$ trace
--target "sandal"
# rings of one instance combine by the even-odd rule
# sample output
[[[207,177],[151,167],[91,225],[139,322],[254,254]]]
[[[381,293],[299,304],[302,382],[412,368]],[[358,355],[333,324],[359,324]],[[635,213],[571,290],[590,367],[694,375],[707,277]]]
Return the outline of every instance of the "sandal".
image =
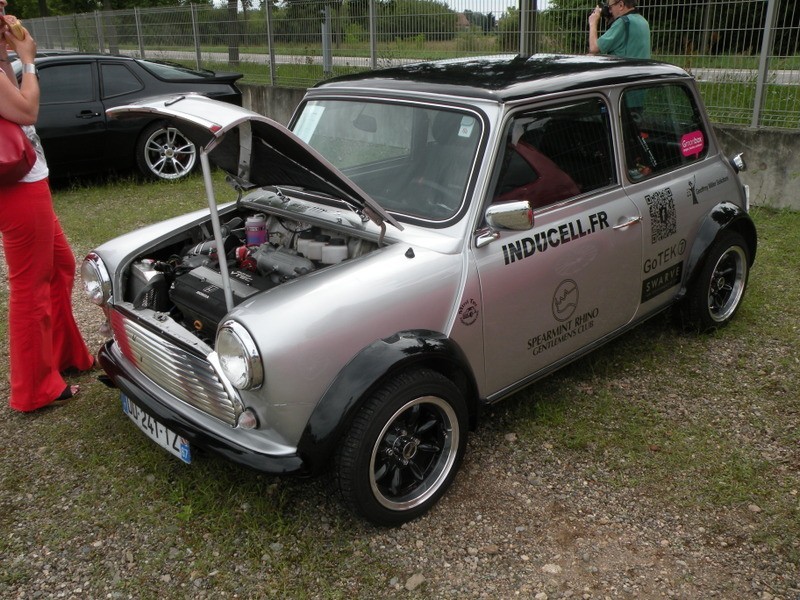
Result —
[[[80,392],[80,386],[76,385],[68,385],[56,399],[48,405],[53,407],[62,406],[66,404],[75,396]]]

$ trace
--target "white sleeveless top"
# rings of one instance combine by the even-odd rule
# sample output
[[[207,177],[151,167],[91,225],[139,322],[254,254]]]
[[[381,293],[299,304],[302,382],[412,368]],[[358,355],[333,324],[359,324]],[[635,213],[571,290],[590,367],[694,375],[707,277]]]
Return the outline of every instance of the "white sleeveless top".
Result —
[[[37,155],[37,159],[32,168],[19,182],[31,183],[44,179],[49,176],[49,171],[40,139],[33,125],[21,126],[21,127],[33,146]]]
[[[27,183],[39,181],[48,177],[49,171],[40,139],[33,125],[21,126],[36,151],[37,159],[32,168],[20,181]]]

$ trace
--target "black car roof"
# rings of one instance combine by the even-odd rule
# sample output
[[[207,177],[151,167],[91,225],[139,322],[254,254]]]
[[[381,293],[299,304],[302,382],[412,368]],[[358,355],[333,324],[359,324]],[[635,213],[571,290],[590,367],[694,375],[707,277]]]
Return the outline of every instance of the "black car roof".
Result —
[[[122,55],[114,55],[105,53],[72,51],[68,50],[46,49],[37,51],[37,59],[52,58],[82,58],[105,59],[133,61],[134,57]]]
[[[683,69],[664,63],[605,56],[577,55],[535,55],[530,57],[516,56],[493,56],[418,63],[338,77],[317,84],[313,90],[330,92],[338,89],[410,91],[506,101],[562,91],[605,87],[633,81],[664,78],[692,78]]]

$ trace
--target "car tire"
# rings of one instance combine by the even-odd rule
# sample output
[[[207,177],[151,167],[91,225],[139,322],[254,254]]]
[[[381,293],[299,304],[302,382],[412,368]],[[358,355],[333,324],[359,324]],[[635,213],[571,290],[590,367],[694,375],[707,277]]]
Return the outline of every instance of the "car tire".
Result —
[[[359,411],[334,456],[333,481],[345,504],[351,511],[376,525],[393,526],[415,519],[429,510],[452,483],[466,449],[468,421],[467,409],[461,391],[443,375],[428,369],[418,369],[402,373],[387,383],[371,396]]]
[[[163,123],[153,123],[143,130],[136,147],[136,159],[138,167],[145,177],[156,180],[175,180],[190,174],[197,164],[197,150],[194,144],[176,128]]]
[[[684,308],[685,321],[692,327],[701,332],[712,330],[725,325],[731,320],[738,309],[743,298],[748,279],[750,262],[748,247],[742,235],[734,231],[724,231],[714,242],[708,252],[700,272],[687,297]]]

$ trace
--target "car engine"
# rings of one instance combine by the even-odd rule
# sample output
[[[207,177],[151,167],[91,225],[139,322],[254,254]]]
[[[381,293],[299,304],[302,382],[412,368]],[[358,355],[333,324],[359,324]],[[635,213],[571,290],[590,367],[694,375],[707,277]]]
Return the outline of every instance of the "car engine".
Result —
[[[377,248],[377,244],[337,232],[287,219],[253,212],[234,216],[222,224],[224,246],[222,256],[227,263],[234,305],[308,273],[366,254]],[[219,324],[227,312],[220,269],[220,253],[209,227],[202,226],[191,232],[190,241],[175,251],[175,246],[138,259],[132,264],[124,298],[133,304],[135,309],[151,309],[169,316],[202,339],[212,342]]]

